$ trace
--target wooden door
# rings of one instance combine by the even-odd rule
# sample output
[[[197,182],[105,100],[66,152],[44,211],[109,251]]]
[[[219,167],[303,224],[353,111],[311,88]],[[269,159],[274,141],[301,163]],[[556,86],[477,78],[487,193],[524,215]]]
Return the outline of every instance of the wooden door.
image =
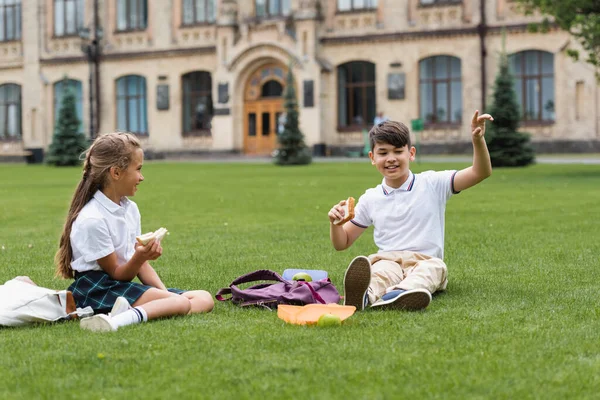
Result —
[[[245,136],[244,137],[244,152],[247,154],[260,155],[267,155],[272,153],[277,147],[278,125],[278,121],[283,111],[283,100],[280,98],[276,99],[260,100],[246,102],[244,116],[245,116],[244,127]]]

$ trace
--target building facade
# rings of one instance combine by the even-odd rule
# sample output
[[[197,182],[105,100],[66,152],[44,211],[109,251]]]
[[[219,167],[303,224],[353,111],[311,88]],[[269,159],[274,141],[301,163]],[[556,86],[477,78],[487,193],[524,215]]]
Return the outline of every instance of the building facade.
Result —
[[[116,130],[134,131],[142,140],[146,149],[159,153],[238,152],[248,154],[270,154],[277,146],[276,139],[284,118],[283,94],[288,68],[293,69],[299,106],[301,130],[317,154],[343,154],[351,147],[362,147],[364,129],[369,129],[378,113],[417,126],[422,122],[423,131],[414,130],[421,145],[434,152],[468,152],[470,148],[470,119],[475,109],[485,110],[489,102],[502,48],[509,56],[522,116],[522,131],[530,132],[535,146],[542,151],[600,151],[600,94],[592,66],[567,56],[568,49],[581,49],[574,37],[553,27],[546,33],[531,33],[527,24],[541,20],[540,16],[522,16],[512,0],[451,0],[0,0],[0,156],[48,148],[63,93],[68,89],[75,92],[82,131],[89,136]]]

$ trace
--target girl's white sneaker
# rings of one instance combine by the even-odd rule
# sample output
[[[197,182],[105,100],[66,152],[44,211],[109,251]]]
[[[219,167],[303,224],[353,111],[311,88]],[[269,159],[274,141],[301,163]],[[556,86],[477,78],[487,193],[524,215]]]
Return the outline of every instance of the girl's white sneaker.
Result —
[[[112,308],[111,311],[108,315],[112,317],[113,317],[126,311],[132,308],[128,301],[123,297],[118,297],[115,302],[115,303]]]
[[[118,328],[111,323],[111,318],[109,315],[101,314],[96,314],[96,315],[86,318],[81,319],[80,324],[81,329],[89,330],[95,332],[103,332],[116,331]]]

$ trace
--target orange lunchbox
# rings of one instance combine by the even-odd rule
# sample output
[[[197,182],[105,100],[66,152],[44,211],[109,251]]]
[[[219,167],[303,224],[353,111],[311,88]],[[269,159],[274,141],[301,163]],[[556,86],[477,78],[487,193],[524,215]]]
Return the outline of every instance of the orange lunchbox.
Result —
[[[356,307],[352,306],[344,306],[332,303],[330,304],[310,304],[302,306],[287,305],[279,304],[277,310],[278,317],[288,323],[300,325],[311,325],[316,324],[319,318],[324,314],[328,314],[329,313],[338,316],[342,321],[348,318],[354,314]]]

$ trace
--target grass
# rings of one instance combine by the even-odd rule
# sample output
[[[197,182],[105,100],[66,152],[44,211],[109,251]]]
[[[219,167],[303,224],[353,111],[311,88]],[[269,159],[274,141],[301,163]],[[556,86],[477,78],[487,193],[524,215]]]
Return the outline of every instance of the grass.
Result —
[[[0,399],[64,398],[237,398],[242,399],[343,398],[487,398],[510,399],[595,398],[600,388],[600,351],[598,345],[599,240],[600,172],[593,165],[539,165],[523,169],[497,169],[487,181],[451,199],[447,205],[445,262],[449,265],[450,283],[447,292],[437,296],[425,312],[410,313],[371,311],[355,314],[339,329],[324,329],[286,325],[274,313],[261,309],[239,309],[227,303],[219,303],[212,314],[170,319],[127,327],[112,334],[94,334],[80,330],[76,322],[0,330]],[[147,164],[144,168],[146,179],[134,199],[141,209],[144,232],[165,226],[172,232],[164,242],[165,253],[154,265],[168,286],[206,289],[213,293],[241,274],[258,269],[325,268],[341,292],[344,269],[355,255],[375,252],[370,228],[348,251],[335,252],[329,242],[327,212],[334,203],[351,195],[356,197],[382,180],[375,169],[366,163],[328,164],[283,168],[265,164]],[[25,274],[42,286],[63,289],[70,283],[53,277],[52,260],[72,192],[81,174],[79,169],[55,169],[42,166],[1,165],[0,179],[0,282]],[[464,163],[414,165],[414,170],[464,168]]]

